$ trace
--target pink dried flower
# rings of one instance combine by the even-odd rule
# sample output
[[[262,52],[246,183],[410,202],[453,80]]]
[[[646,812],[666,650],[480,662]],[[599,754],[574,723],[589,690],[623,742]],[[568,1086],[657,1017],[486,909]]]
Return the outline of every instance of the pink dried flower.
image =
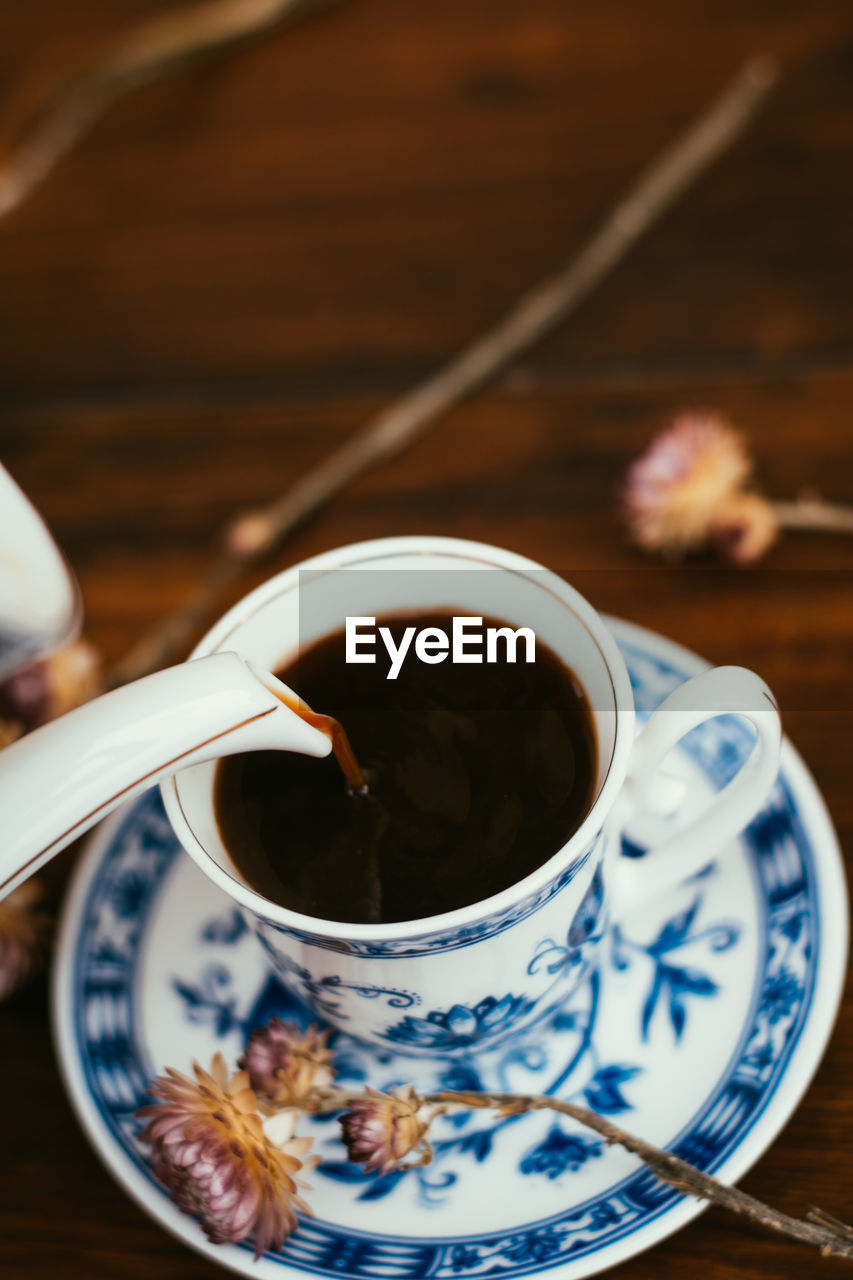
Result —
[[[653,440],[645,452],[630,466],[625,479],[623,498],[630,536],[641,547],[675,557],[706,543],[716,519],[727,502],[743,489],[751,470],[751,463],[742,437],[722,418],[713,414],[686,413],[679,416]]]
[[[246,1050],[237,1064],[248,1072],[251,1088],[257,1093],[261,1110],[272,1111],[288,1106],[300,1106],[313,1089],[323,1089],[332,1083],[334,1074],[331,1064],[332,1053],[326,1047],[328,1033],[313,1026],[304,1031],[294,1022],[286,1022],[274,1016],[266,1026],[257,1028],[249,1038]]]
[[[724,505],[721,511],[714,521],[710,532],[712,541],[723,556],[739,565],[749,565],[760,559],[777,538],[779,530],[779,519],[771,503],[757,492],[742,492],[732,496]]]
[[[229,1078],[223,1057],[216,1053],[209,1072],[194,1064],[194,1080],[170,1068],[153,1082],[150,1092],[162,1101],[142,1109],[139,1114],[149,1119],[139,1137],[151,1146],[151,1166],[180,1210],[199,1220],[208,1238],[215,1243],[234,1243],[253,1237],[256,1258],[269,1249],[278,1250],[297,1225],[294,1209],[311,1212],[296,1191],[306,1185],[296,1176],[303,1167],[312,1167],[317,1161],[301,1159],[312,1143],[310,1138],[294,1138],[295,1112],[284,1112],[264,1122],[245,1070]]]
[[[49,918],[33,909],[41,897],[41,888],[35,880],[29,880],[11,892],[0,903],[0,999],[4,999],[15,991],[39,968],[43,958],[50,927]]]
[[[350,1161],[364,1164],[365,1171],[383,1174],[400,1167],[401,1160],[420,1146],[422,1150],[421,1163],[429,1162],[431,1151],[425,1137],[436,1108],[426,1106],[410,1084],[385,1094],[367,1088],[365,1096],[351,1101],[350,1110],[341,1116],[342,1136]]]
[[[101,691],[100,658],[96,650],[85,641],[76,641],[9,678],[0,690],[0,711],[5,719],[17,724],[22,733],[40,726],[87,701]]]

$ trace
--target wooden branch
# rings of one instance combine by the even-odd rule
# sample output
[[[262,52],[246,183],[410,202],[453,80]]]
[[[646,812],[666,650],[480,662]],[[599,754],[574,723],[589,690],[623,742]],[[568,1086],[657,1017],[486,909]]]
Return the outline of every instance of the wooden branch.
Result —
[[[16,210],[115,100],[129,91],[173,71],[186,62],[234,45],[283,22],[318,8],[325,0],[208,0],[141,24],[120,35],[97,60],[84,68],[61,89],[4,162],[0,163],[0,218]]]
[[[853,507],[826,501],[819,496],[811,493],[805,493],[793,501],[785,501],[771,500],[771,505],[781,527],[789,529],[853,533]]]
[[[227,532],[225,549],[186,604],[134,647],[110,674],[113,684],[136,678],[182,657],[198,625],[215,606],[221,587],[232,582],[246,564],[256,562],[357,477],[412,445],[440,416],[487,383],[571,314],[695,180],[738,139],[777,79],[776,63],[761,55],[748,61],[724,92],[631,185],[587,243],[563,268],[522,297],[504,318],[435,373],[377,415],[344,444],[266,508],[241,517]]]
[[[568,1116],[603,1137],[608,1144],[621,1146],[636,1156],[660,1179],[683,1193],[716,1205],[768,1229],[803,1243],[816,1246],[824,1256],[839,1256],[853,1261],[853,1229],[819,1210],[811,1209],[807,1219],[794,1218],[771,1207],[735,1187],[726,1185],[673,1154],[650,1144],[609,1121],[590,1109],[544,1095],[486,1094],[462,1094],[448,1091],[424,1096],[424,1103],[456,1103],[464,1107],[489,1106],[512,1113],[546,1109]]]
[[[810,1209],[804,1219],[798,1219],[777,1210],[735,1187],[727,1185],[668,1151],[658,1148],[615,1124],[588,1108],[550,1096],[494,1092],[442,1091],[419,1096],[424,1109],[433,1108],[433,1117],[454,1109],[495,1109],[503,1116],[524,1114],[539,1110],[561,1113],[601,1136],[608,1144],[620,1146],[633,1154],[661,1180],[682,1193],[715,1205],[776,1233],[818,1248],[823,1255],[853,1260],[853,1228],[819,1209]],[[337,1088],[316,1091],[316,1107],[306,1098],[306,1109],[327,1114],[346,1110],[365,1096]]]

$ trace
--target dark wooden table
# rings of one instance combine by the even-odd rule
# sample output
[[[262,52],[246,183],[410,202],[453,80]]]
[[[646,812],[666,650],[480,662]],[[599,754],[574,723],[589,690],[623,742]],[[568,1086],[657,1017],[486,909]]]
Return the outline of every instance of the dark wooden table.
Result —
[[[370,536],[427,531],[497,541],[570,575],[597,606],[656,628],[719,662],[740,661],[761,671],[778,693],[788,730],[823,790],[844,846],[853,838],[852,542],[840,536],[786,535],[760,569],[739,573],[706,562],[665,568],[627,547],[613,494],[624,466],[672,411],[697,404],[719,408],[749,433],[767,491],[789,497],[804,483],[853,503],[853,13],[847,0],[781,5],[755,0],[524,0],[353,1],[316,20],[125,98],[0,231],[0,455],[51,522],[82,583],[89,637],[111,660],[189,592],[227,518],[272,496],[347,437],[371,412],[439,363],[577,245],[639,167],[712,96],[750,52],[766,48],[783,59],[783,82],[754,126],[567,324],[484,394],[452,412],[411,452],[354,484],[233,594],[310,553]],[[199,1280],[219,1273],[152,1223],[111,1180],[78,1128],[58,1079],[44,979],[0,1008],[0,1275],[42,1280]],[[793,1118],[742,1186],[795,1215],[814,1203],[849,1221],[853,1215],[853,1006],[849,993],[823,1065]],[[51,84],[119,25],[168,7],[160,0],[7,0],[0,9],[0,140],[7,141]],[[626,1277],[728,1280],[843,1273],[843,1267],[712,1211],[621,1270]],[[73,865],[70,853],[49,874],[55,898]]]

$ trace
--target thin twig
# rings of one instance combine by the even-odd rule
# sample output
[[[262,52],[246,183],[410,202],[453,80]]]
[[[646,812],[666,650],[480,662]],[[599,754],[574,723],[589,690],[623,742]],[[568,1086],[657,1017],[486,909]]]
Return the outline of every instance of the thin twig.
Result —
[[[827,1212],[816,1207],[811,1207],[805,1216],[809,1221],[820,1225],[831,1231],[835,1232],[853,1248],[853,1227],[843,1222]]]
[[[138,25],[119,36],[96,61],[81,70],[55,96],[0,167],[0,218],[19,206],[112,103],[129,91],[169,73],[187,61],[227,47],[318,7],[319,0],[213,0],[205,4],[196,4]]]
[[[637,1137],[587,1108],[542,1095],[518,1095],[497,1093],[488,1095],[488,1105],[500,1108],[521,1106],[522,1100],[526,1111],[545,1109],[564,1114],[597,1133],[609,1144],[621,1146],[636,1156],[659,1178],[683,1193],[716,1205],[776,1232],[819,1248],[822,1254],[853,1259],[853,1241],[850,1228],[843,1224],[836,1224],[818,1210],[811,1210],[809,1221],[794,1218],[771,1207],[735,1187],[728,1186],[680,1158]],[[426,1096],[424,1102],[470,1104],[466,1097],[449,1091]],[[481,1095],[475,1094],[477,1105],[482,1106]]]
[[[797,1219],[775,1209],[735,1187],[726,1185],[672,1153],[657,1147],[621,1128],[590,1109],[549,1096],[507,1093],[442,1091],[419,1096],[425,1107],[435,1106],[438,1115],[447,1107],[467,1109],[496,1109],[504,1115],[519,1115],[539,1110],[561,1113],[600,1135],[608,1144],[620,1146],[633,1154],[661,1180],[681,1192],[716,1205],[768,1229],[819,1249],[823,1255],[853,1260],[853,1228],[818,1209],[810,1209],[805,1219]],[[319,1110],[325,1113],[342,1111],[364,1096],[337,1089],[318,1091]]]
[[[781,527],[788,529],[826,531],[853,533],[853,507],[828,502],[816,495],[805,494],[794,501],[772,501],[771,505]]]
[[[112,672],[112,684],[133,679],[179,658],[196,629],[216,603],[222,584],[230,584],[246,565],[261,558],[355,478],[407,448],[443,414],[492,379],[512,361],[551,331],[581,303],[689,186],[737,140],[778,78],[776,63],[765,55],[749,60],[719,98],[635,180],[598,229],[566,266],[521,298],[495,327],[486,332],[438,371],[382,411],[337,450],[299,480],[269,507],[243,517],[230,527],[223,552],[186,604],[131,650]]]

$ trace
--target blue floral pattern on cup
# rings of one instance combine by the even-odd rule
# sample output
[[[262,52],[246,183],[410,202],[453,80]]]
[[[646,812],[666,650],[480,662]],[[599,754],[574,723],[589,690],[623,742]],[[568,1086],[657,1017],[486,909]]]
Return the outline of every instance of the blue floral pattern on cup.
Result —
[[[488,990],[488,964],[474,964],[476,972],[483,971],[483,985],[478,989],[474,981],[474,996],[443,1008],[427,1008],[422,993],[381,983],[352,982],[341,972],[318,973],[308,959],[312,950],[306,946],[301,952],[304,962],[298,962],[280,939],[280,930],[264,925],[255,931],[278,976],[300,997],[339,1026],[353,1025],[356,1035],[365,1015],[360,1001],[376,1001],[387,1012],[419,1005],[419,1011],[398,1019],[389,1016],[373,1025],[373,1038],[397,1050],[417,1054],[458,1054],[494,1046],[523,1027],[544,1019],[588,975],[606,926],[603,878],[599,864],[561,939],[534,932],[531,953],[521,955],[516,971],[517,990]],[[594,848],[579,859],[571,878],[593,856]],[[424,955],[436,955],[430,944]]]
[[[387,1038],[391,1043],[416,1045],[439,1054],[463,1048],[472,1048],[484,1034],[501,1033],[511,1028],[519,1017],[529,1012],[531,1002],[521,997],[507,994],[500,998],[489,995],[472,1008],[458,1004],[446,1011],[432,1010],[424,1017],[408,1016],[387,1031]]]

